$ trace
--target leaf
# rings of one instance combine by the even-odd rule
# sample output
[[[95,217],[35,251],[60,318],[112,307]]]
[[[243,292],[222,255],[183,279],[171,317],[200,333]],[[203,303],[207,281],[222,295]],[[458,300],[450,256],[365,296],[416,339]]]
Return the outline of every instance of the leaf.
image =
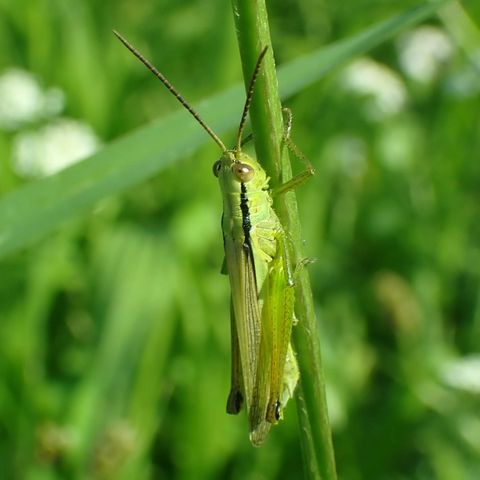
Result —
[[[0,203],[0,258],[29,245],[42,238],[63,222],[76,217],[85,212],[100,200],[125,190],[156,174],[173,162],[191,153],[210,140],[187,111],[180,110],[107,145],[102,151],[85,160],[52,176],[28,184],[6,196]],[[445,1],[427,3],[393,17],[349,38],[320,49],[279,68],[279,79],[283,99],[321,78],[329,71],[342,63],[390,38],[403,29],[419,22],[435,12]],[[213,96],[195,107],[202,115],[217,134],[221,135],[236,125],[244,98],[243,88],[240,83],[233,87]]]

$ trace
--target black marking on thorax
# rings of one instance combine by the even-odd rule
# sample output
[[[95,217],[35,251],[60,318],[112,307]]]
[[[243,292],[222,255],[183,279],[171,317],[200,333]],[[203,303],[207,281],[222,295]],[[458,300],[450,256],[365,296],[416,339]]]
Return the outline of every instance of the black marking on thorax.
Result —
[[[247,191],[246,185],[241,182],[240,204],[240,208],[242,213],[242,227],[244,235],[244,240],[246,244],[250,244],[250,232],[251,228],[250,213],[248,204]]]
[[[251,235],[250,237],[251,226],[250,213],[248,203],[247,192],[247,188],[245,184],[241,183],[240,203],[240,207],[242,214],[242,227],[244,236],[243,247],[243,251],[245,255],[247,261],[251,266],[253,272],[253,276],[255,284],[256,284],[255,264],[251,242]]]

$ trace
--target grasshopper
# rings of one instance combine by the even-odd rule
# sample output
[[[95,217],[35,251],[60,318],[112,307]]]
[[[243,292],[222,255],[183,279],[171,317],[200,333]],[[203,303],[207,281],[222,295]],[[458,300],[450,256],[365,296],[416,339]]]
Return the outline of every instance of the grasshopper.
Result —
[[[222,229],[225,253],[222,273],[228,274],[231,288],[231,386],[227,402],[227,414],[238,414],[245,402],[249,422],[250,440],[254,446],[260,445],[266,437],[272,424],[276,424],[282,417],[282,412],[288,400],[292,397],[299,375],[296,359],[290,343],[291,332],[294,321],[294,284],[295,270],[292,265],[289,239],[272,206],[272,193],[269,187],[269,178],[257,160],[242,151],[242,136],[252,99],[256,80],[263,60],[267,52],[267,46],[260,53],[250,81],[238,131],[236,147],[228,150],[222,141],[161,73],[125,39],[119,33],[114,32],[119,39],[165,86],[199,123],[221,149],[223,155],[213,164],[213,173],[218,179],[223,199]],[[284,138],[285,144],[307,164],[307,170],[277,188],[274,192],[283,193],[296,187],[314,173],[312,168],[290,139],[291,113],[287,110],[288,117]]]

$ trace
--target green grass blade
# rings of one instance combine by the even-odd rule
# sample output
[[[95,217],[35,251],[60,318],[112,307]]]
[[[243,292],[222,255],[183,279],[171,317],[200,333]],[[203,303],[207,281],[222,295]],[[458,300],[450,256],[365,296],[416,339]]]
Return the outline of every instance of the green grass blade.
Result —
[[[33,182],[6,196],[0,203],[0,257],[16,251],[42,238],[64,221],[78,217],[100,200],[131,187],[159,172],[168,165],[189,153],[210,140],[186,111],[178,111],[106,146],[103,150],[84,161],[50,177]],[[429,3],[380,23],[358,34],[307,55],[280,68],[279,75],[282,98],[291,95],[324,76],[326,72],[394,35],[402,29],[417,23],[435,12],[445,1]],[[203,102],[198,108],[213,129],[220,135],[237,124],[244,96],[243,88],[239,84]]]
[[[0,257],[26,246],[41,238],[64,221],[76,217],[100,200],[126,189],[154,175],[175,161],[190,153],[203,144],[210,140],[186,111],[180,110],[109,144],[99,152],[84,161],[51,176],[31,183],[6,196],[0,203]],[[242,88],[238,85],[212,97],[210,101],[203,103],[209,106],[204,109],[201,104],[199,108],[219,134],[232,127],[237,123],[238,112],[241,107]]]

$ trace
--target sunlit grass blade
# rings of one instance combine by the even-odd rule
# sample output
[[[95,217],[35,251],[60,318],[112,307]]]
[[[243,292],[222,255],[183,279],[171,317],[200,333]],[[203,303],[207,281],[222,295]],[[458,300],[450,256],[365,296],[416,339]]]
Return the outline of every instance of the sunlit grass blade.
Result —
[[[385,39],[396,34],[403,28],[411,26],[435,12],[445,2],[438,2],[414,8],[380,23],[358,35],[329,46],[322,51],[307,56],[275,72],[273,61],[266,61],[264,75],[259,87],[259,94],[252,106],[251,117],[257,155],[275,187],[290,180],[291,172],[288,156],[277,149],[283,138],[283,121],[280,101],[298,88],[305,87],[329,70],[358,54],[365,52]],[[301,434],[306,478],[337,479],[336,470],[329,423],[319,343],[311,289],[307,272],[303,271],[299,275],[296,292],[296,311],[299,321],[294,337],[300,371],[300,384],[297,390],[298,410],[301,427]],[[233,8],[245,77],[259,47],[271,44],[265,1],[233,0]],[[294,194],[279,197],[275,203],[275,207],[286,230],[292,239],[294,260],[300,263],[304,257],[302,250],[302,236]],[[277,90],[277,78],[282,90],[281,96]]]

